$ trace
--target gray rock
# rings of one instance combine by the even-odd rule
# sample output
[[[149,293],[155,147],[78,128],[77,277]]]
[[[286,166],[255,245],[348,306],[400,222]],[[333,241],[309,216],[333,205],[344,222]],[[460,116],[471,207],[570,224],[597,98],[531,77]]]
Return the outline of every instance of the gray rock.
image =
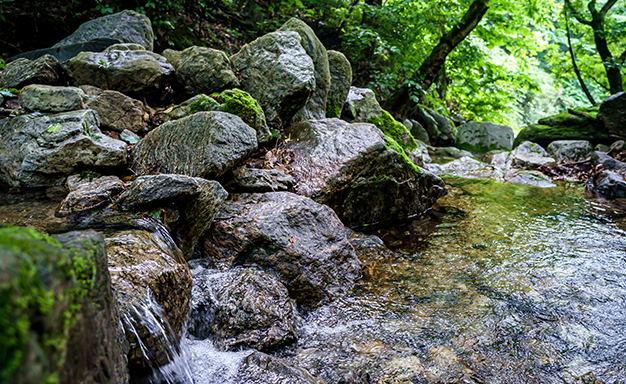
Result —
[[[446,175],[467,178],[491,178],[501,182],[504,175],[503,171],[499,168],[482,162],[469,157],[464,157],[445,164],[444,165],[432,164],[426,166],[427,169],[437,175]]]
[[[428,141],[424,140],[423,141],[429,144],[435,145],[439,139],[441,133],[437,123],[433,116],[428,112],[421,106],[417,105],[411,114],[410,117],[416,121],[420,125],[415,128],[419,130],[419,126],[425,129],[428,136]],[[423,133],[417,132],[418,136],[423,136]]]
[[[127,161],[126,144],[102,134],[98,127],[97,114],[91,110],[82,110],[46,116],[27,115],[15,118],[5,125],[0,133],[0,179],[13,186],[50,186],[62,183],[66,177],[85,167],[106,167],[113,168],[126,166]]]
[[[272,169],[256,169],[244,167],[238,167],[233,172],[233,177],[234,187],[239,190],[244,190],[250,192],[265,192],[288,191],[293,190],[294,178],[278,170]]]
[[[81,52],[89,51],[90,52],[101,52],[111,46],[121,42],[117,39],[105,38],[99,38],[88,41],[56,47],[40,49],[21,53],[21,54],[10,57],[6,62],[10,62],[22,58],[31,60],[35,60],[46,55],[52,56],[62,63],[74,57]]]
[[[87,22],[80,25],[78,29],[73,33],[53,46],[53,48],[60,47],[71,44],[86,42],[99,38],[108,38],[117,39],[124,43],[135,43],[141,45],[147,50],[153,51],[154,35],[149,17],[134,11],[126,10],[121,12],[101,17]]]
[[[107,50],[99,53],[89,52],[82,52],[67,62],[66,67],[71,74],[75,78],[79,85],[90,85],[109,90],[115,90],[131,96],[160,96],[174,75],[174,68],[168,63],[164,57],[148,51],[122,50]]]
[[[595,165],[601,165],[604,169],[612,171],[621,172],[626,172],[626,163],[617,160],[610,156],[604,152],[594,151],[592,154],[592,160]]]
[[[105,176],[91,182],[79,184],[75,189],[70,192],[60,204],[57,210],[57,214],[61,216],[68,216],[73,214],[77,214],[102,207],[112,202],[112,199],[124,190],[124,184],[117,176]]]
[[[352,82],[352,69],[350,63],[343,53],[331,50],[327,51],[328,57],[330,74],[331,78],[327,101],[326,116],[329,118],[339,118],[342,112],[343,106],[347,98]]]
[[[511,127],[489,123],[481,123],[471,122],[458,127],[457,146],[462,149],[478,154],[482,154],[492,150],[512,150],[513,140],[515,136]]]
[[[166,49],[160,54],[166,58],[167,62],[174,66],[176,65],[176,62],[180,56],[180,55],[182,51],[175,50],[171,49]]]
[[[30,84],[37,84],[61,86],[66,85],[66,75],[64,69],[56,58],[49,55],[45,55],[35,60],[19,59],[11,62],[7,64],[3,71],[0,72],[0,88],[15,88],[19,89]]]
[[[53,112],[63,112],[87,108],[84,102],[85,94],[80,88],[70,87],[63,87],[33,84],[25,87],[21,90],[19,98],[22,107],[32,111]]]
[[[369,89],[363,88],[351,87],[342,110],[341,118],[349,122],[360,123],[367,122],[372,116],[380,117],[383,111],[378,102],[373,91]]]
[[[214,292],[202,292],[206,298],[202,302],[209,302],[212,307],[209,311],[205,308],[200,308],[204,313],[209,312],[213,315],[212,328],[213,339],[217,347],[222,350],[238,350],[244,348],[252,348],[263,351],[269,351],[297,340],[297,331],[296,327],[297,311],[295,302],[291,299],[285,286],[272,274],[248,269],[241,271],[233,278],[231,282],[221,287]],[[189,318],[194,318],[195,314],[193,308]],[[201,338],[209,335],[193,335]]]
[[[437,127],[440,132],[439,136],[435,144],[438,146],[450,146],[455,144],[457,139],[457,130],[451,120],[439,114],[432,110],[430,110],[429,113],[437,123]]]
[[[232,169],[258,148],[255,131],[243,122],[239,117],[223,112],[199,112],[187,117],[166,123],[149,132],[141,141],[134,146],[131,152],[133,160],[132,167],[137,174],[143,175],[155,172],[180,174],[208,179],[212,179],[223,175],[228,171]],[[194,151],[189,150],[194,147]]]
[[[82,184],[89,183],[96,180],[102,176],[99,173],[86,171],[80,173],[68,176],[66,182],[66,187],[70,192],[76,190],[77,187]]]
[[[162,174],[154,176],[143,176],[136,179],[130,187],[116,200],[116,204],[123,209],[127,210],[150,209],[161,206],[168,206],[172,202],[179,212],[176,220],[168,221],[174,239],[186,260],[192,257],[194,247],[204,231],[208,229],[219,208],[229,195],[218,182],[181,175]]]
[[[277,275],[289,291],[289,295],[297,301],[299,305],[313,306],[332,300],[345,294],[350,290],[360,275],[360,264],[354,253],[353,249],[346,238],[343,225],[333,210],[308,198],[285,192],[270,192],[272,193],[244,195],[238,200],[225,203],[217,216],[221,218],[215,222],[207,233],[203,245],[204,255],[213,261],[216,265],[227,266],[231,265],[258,266]]]
[[[610,151],[610,147],[604,144],[598,144],[594,147],[594,151],[598,152],[602,152],[606,153]]]
[[[549,177],[538,171],[534,170],[524,170],[512,169],[506,173],[504,177],[507,182],[538,187],[541,188],[550,188],[556,186]]]
[[[547,150],[551,157],[555,158],[557,162],[574,162],[587,158],[593,151],[593,147],[590,142],[583,140],[560,140],[558,141],[554,141],[548,145]]]
[[[98,113],[102,130],[103,129],[119,132],[126,130],[133,132],[140,132],[147,129],[147,124],[146,117],[147,113],[144,104],[140,101],[129,97],[118,91],[102,90],[94,87],[84,86],[80,89],[87,90],[88,95],[87,100],[87,106]]]
[[[137,51],[146,50],[146,49],[143,45],[135,43],[116,43],[106,48],[106,50],[132,50]]]
[[[312,60],[314,65],[315,89],[305,105],[293,118],[293,122],[315,119],[322,119],[326,117],[327,99],[330,88],[331,80],[331,76],[329,68],[329,60],[327,50],[319,40],[313,31],[304,21],[295,18],[291,18],[277,31],[292,31],[298,33],[301,38],[301,44],[307,54]]]
[[[418,148],[420,149],[422,156],[423,163],[426,164],[432,163],[432,159],[431,158],[428,150],[429,146],[425,143],[421,141],[416,139],[415,141]]]
[[[613,171],[606,170],[601,172],[596,176],[595,183],[595,189],[596,193],[608,199],[619,198],[626,198],[626,181],[623,176]]]
[[[351,226],[404,218],[425,211],[440,197],[447,193],[443,181],[411,163],[404,153],[398,153],[387,142],[383,133],[372,124],[350,124],[337,118],[297,123],[284,132],[292,138],[286,147],[294,153],[294,161],[288,164],[296,183],[295,189],[298,194],[312,197],[315,201],[331,206],[346,225]]]
[[[614,138],[626,139],[626,92],[622,92],[611,96],[604,100],[601,105],[597,117],[601,122],[603,122],[610,136]]]
[[[191,293],[192,279],[187,265],[179,263],[182,259],[179,251],[171,240],[163,236],[167,231],[151,233],[147,231],[133,229],[120,231],[108,231],[104,233],[110,273],[113,288],[116,294],[117,304],[130,348],[128,352],[128,357],[130,368],[139,371],[147,367],[161,366],[169,362],[172,358],[171,347],[177,345],[183,332],[183,326],[188,315]]]
[[[504,172],[508,171],[511,167],[511,152],[507,151],[499,150],[493,150],[495,151],[490,151],[479,157],[481,161],[490,165],[495,166],[499,168]]]
[[[556,162],[554,158],[540,155],[536,153],[516,153],[511,155],[511,166],[518,169],[533,170],[539,169],[541,167],[552,167],[556,166]]]
[[[179,53],[173,65],[176,71],[176,76],[187,94],[191,96],[199,94],[208,94],[239,86],[239,82],[233,71],[231,62],[226,54],[221,51],[204,47],[192,46]]]
[[[256,99],[263,109],[269,124],[277,127],[288,124],[296,113],[304,106],[315,89],[315,70],[313,62],[300,43],[302,38],[295,32],[274,32],[265,35],[244,46],[237,54],[230,58],[234,68],[241,76],[241,87]]]
[[[176,106],[161,119],[166,122],[186,117],[198,112],[207,111],[222,111],[222,106],[214,99],[202,93],[191,98]]]
[[[459,159],[465,157],[469,157],[473,156],[472,153],[465,150],[462,150],[455,147],[429,147],[429,154],[433,156],[444,157]]]
[[[626,144],[623,140],[619,140],[613,143],[612,143],[609,149],[608,153],[614,154],[618,154],[621,152],[626,150]]]
[[[419,140],[428,145],[430,145],[429,135],[427,131],[418,121],[410,119],[406,119],[404,124],[411,133],[415,140]]]
[[[239,383],[256,384],[322,384],[319,380],[310,375],[305,369],[294,366],[293,364],[283,359],[265,354],[261,352],[254,352],[247,357],[241,365],[237,374],[237,379]]]
[[[525,141],[515,148],[511,153],[513,155],[524,153],[524,154],[533,153],[545,157],[549,156],[545,149],[538,144],[529,141]]]

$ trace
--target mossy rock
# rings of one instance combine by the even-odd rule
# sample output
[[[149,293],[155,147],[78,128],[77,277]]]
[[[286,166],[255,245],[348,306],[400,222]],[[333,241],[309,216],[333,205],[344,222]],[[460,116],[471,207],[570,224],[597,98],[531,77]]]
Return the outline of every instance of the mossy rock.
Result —
[[[204,94],[198,94],[175,107],[162,118],[163,122],[167,122],[189,116],[196,113],[204,111],[221,111],[221,105],[214,99]]]
[[[219,94],[210,95],[221,104],[221,111],[229,113],[238,116],[247,124],[257,132],[257,140],[261,143],[271,140],[272,136],[266,121],[264,111],[257,101],[247,92],[235,88],[226,90]]]
[[[417,145],[412,135],[405,125],[395,120],[389,112],[383,110],[381,116],[371,116],[368,120],[369,123],[373,124],[383,131],[383,133],[391,138],[403,148],[401,149],[413,150],[417,148]]]

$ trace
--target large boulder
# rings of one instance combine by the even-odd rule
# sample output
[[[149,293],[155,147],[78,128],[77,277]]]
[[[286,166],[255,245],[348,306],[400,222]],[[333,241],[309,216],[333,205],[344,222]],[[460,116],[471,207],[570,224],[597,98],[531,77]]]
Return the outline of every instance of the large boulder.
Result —
[[[377,127],[371,124],[350,124],[337,118],[297,123],[285,131],[292,139],[286,147],[294,153],[294,160],[288,164],[296,181],[296,193],[312,197],[315,201],[330,206],[347,226],[352,226],[384,221],[402,219],[424,211],[433,205],[436,200],[447,193],[443,181],[439,178],[415,166],[404,153],[403,148],[389,140]]]
[[[43,56],[48,55],[55,57],[58,61],[62,63],[74,57],[81,52],[89,51],[90,52],[101,52],[111,46],[122,42],[118,39],[106,38],[97,38],[89,41],[70,44],[57,47],[34,50],[25,52],[11,57],[6,60],[9,62],[22,58],[31,60],[35,60]]]
[[[102,129],[120,132],[127,130],[135,133],[147,130],[147,112],[143,102],[129,97],[118,91],[104,90],[90,86],[82,86],[81,89],[83,89],[87,95],[87,106],[97,112],[99,116],[100,124]]]
[[[19,59],[11,62],[7,64],[3,71],[0,72],[0,88],[15,88],[19,89],[30,84],[37,84],[61,86],[67,85],[68,79],[63,67],[55,57],[49,55],[45,55],[35,60]]]
[[[84,102],[85,94],[80,88],[72,87],[63,87],[33,84],[25,87],[21,90],[19,98],[21,106],[26,109],[33,111],[52,112],[63,112],[87,108]]]
[[[549,144],[546,151],[558,162],[574,162],[587,158],[593,151],[593,147],[590,142],[583,140],[561,140],[557,141],[554,141]]]
[[[101,17],[87,22],[80,25],[76,31],[53,46],[55,48],[61,47],[72,44],[88,42],[95,39],[102,38],[116,39],[125,43],[135,43],[141,45],[147,50],[153,51],[154,37],[150,19],[146,16],[137,12],[129,10],[126,10],[121,12]]]
[[[273,274],[248,269],[236,272],[227,278],[221,277],[219,286],[215,286],[214,275],[208,275],[206,270],[200,273],[194,268],[194,285],[189,325],[189,332],[195,337],[203,339],[213,335],[214,342],[220,350],[238,350],[242,348],[253,348],[259,350],[271,350],[296,340],[297,336],[296,324],[297,314],[295,302],[289,298],[288,291]]]
[[[143,175],[155,172],[180,174],[208,179],[217,178],[233,168],[258,148],[255,131],[243,122],[239,117],[223,112],[199,112],[190,116],[166,123],[149,132],[141,141],[134,146],[131,153],[133,160],[132,166],[136,173]]]
[[[587,140],[594,144],[604,143],[608,145],[611,141],[604,125],[597,117],[598,113],[598,107],[592,107],[593,108],[575,109],[569,110],[557,115],[549,117],[539,120],[538,124],[534,124],[527,127],[520,131],[514,142],[514,147],[526,141],[530,141],[538,144],[546,148],[552,141],[563,140]]]
[[[227,55],[221,51],[204,47],[192,46],[180,52],[172,63],[176,71],[176,75],[180,84],[182,85],[186,93],[191,96],[204,93],[208,94],[239,86],[239,82],[232,69],[232,65]]]
[[[437,142],[441,133],[437,122],[433,116],[423,107],[420,105],[416,105],[409,117],[419,124],[414,125],[411,130],[415,138],[423,137],[423,132],[421,132],[420,128],[424,129],[427,134],[427,140],[421,139],[423,141],[429,144],[436,145]]]
[[[326,114],[327,118],[339,118],[341,115],[343,107],[349,93],[352,81],[352,69],[350,63],[343,53],[331,50],[327,51],[328,57],[330,74],[331,78],[327,101]]]
[[[111,230],[104,233],[112,284],[125,333],[129,346],[128,356],[130,369],[138,372],[149,371],[151,367],[163,365],[169,362],[173,356],[172,347],[177,345],[183,332],[183,326],[187,319],[191,294],[192,279],[188,267],[184,264],[178,249],[169,238],[162,235],[168,232],[153,232],[134,229],[130,230]]]
[[[301,45],[301,36],[295,32],[274,32],[265,35],[244,46],[237,54],[231,57],[234,69],[241,75],[241,87],[255,98],[262,107],[269,123],[278,127],[289,124],[294,115],[306,104],[309,98],[316,88],[314,63]]]
[[[313,31],[305,22],[299,19],[293,18],[285,23],[278,31],[290,31],[297,32],[301,38],[301,45],[312,60],[314,65],[315,89],[306,104],[294,117],[294,121],[302,121],[314,119],[322,119],[326,117],[327,99],[331,82],[331,77],[329,67],[329,60],[326,48],[322,44]]]
[[[168,220],[167,222],[173,237],[186,260],[191,258],[196,244],[203,232],[209,228],[215,216],[228,194],[218,182],[181,175],[162,174],[153,176],[144,176],[137,178],[127,190],[116,200],[116,204],[126,210],[154,209],[156,207],[169,207],[171,203],[179,211],[175,220]]]
[[[378,102],[374,93],[371,89],[364,88],[350,87],[349,91],[344,104],[340,118],[349,122],[360,123],[366,122],[372,117],[380,117],[383,111]]]
[[[47,383],[53,378],[63,383],[83,382],[88,383],[128,383],[123,341],[107,268],[107,260],[102,237],[93,232],[69,233],[60,236],[55,239],[26,228],[12,227],[1,227],[0,232],[0,355],[0,381],[10,383]]]
[[[127,161],[126,144],[102,134],[99,129],[97,114],[91,110],[82,110],[51,115],[31,116],[21,116],[13,119],[2,127],[0,134],[0,179],[13,186],[50,186],[62,183],[67,176],[85,167],[106,167],[113,168],[126,166]]]
[[[289,295],[301,305],[309,307],[332,300],[345,294],[350,290],[360,275],[360,264],[345,235],[344,227],[334,212],[327,206],[316,203],[308,198],[285,192],[270,192],[272,193],[244,195],[238,200],[225,203],[218,214],[219,220],[215,222],[207,233],[203,245],[203,254],[219,266],[239,265],[260,267],[265,270],[275,273],[289,290]]]
[[[603,121],[605,127],[612,139],[618,138],[623,140],[626,139],[626,92],[622,92],[611,96],[602,102],[597,117],[602,123]]]
[[[152,52],[144,50],[126,50],[108,49],[103,52],[83,52],[68,61],[66,67],[71,74],[75,78],[79,85],[91,85],[102,89],[115,90],[131,96],[141,97],[145,96],[156,97],[162,95],[166,86],[171,80],[174,75],[174,68],[167,62],[165,58]]]
[[[461,125],[458,129],[457,146],[462,149],[478,154],[482,154],[494,150],[511,150],[513,146],[513,140],[515,136],[511,127],[496,124],[487,122],[481,123],[472,122]]]

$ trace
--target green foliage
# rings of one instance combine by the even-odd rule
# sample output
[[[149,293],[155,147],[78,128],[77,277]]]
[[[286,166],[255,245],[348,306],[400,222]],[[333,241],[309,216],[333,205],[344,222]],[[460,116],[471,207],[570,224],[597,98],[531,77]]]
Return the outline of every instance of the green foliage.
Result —
[[[48,133],[52,133],[62,128],[62,125],[59,123],[51,125],[46,129],[47,134]]]
[[[4,69],[6,65],[6,61],[2,59],[0,59],[0,70]]]

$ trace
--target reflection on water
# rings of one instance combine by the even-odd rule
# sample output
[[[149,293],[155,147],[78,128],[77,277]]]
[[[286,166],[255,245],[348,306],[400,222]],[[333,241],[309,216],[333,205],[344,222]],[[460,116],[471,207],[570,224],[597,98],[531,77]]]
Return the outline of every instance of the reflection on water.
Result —
[[[368,260],[368,278],[359,284],[352,295],[308,314],[302,327],[300,341],[284,355],[328,383],[355,382],[394,383],[592,383],[598,380],[607,383],[625,383],[626,378],[626,234],[610,217],[598,214],[600,206],[583,200],[583,188],[565,184],[551,190],[479,180],[447,179],[452,193],[439,201],[439,214],[429,215],[430,223],[418,220],[404,228],[380,232],[399,244],[405,244],[400,237],[413,238],[410,247],[385,260]]]

